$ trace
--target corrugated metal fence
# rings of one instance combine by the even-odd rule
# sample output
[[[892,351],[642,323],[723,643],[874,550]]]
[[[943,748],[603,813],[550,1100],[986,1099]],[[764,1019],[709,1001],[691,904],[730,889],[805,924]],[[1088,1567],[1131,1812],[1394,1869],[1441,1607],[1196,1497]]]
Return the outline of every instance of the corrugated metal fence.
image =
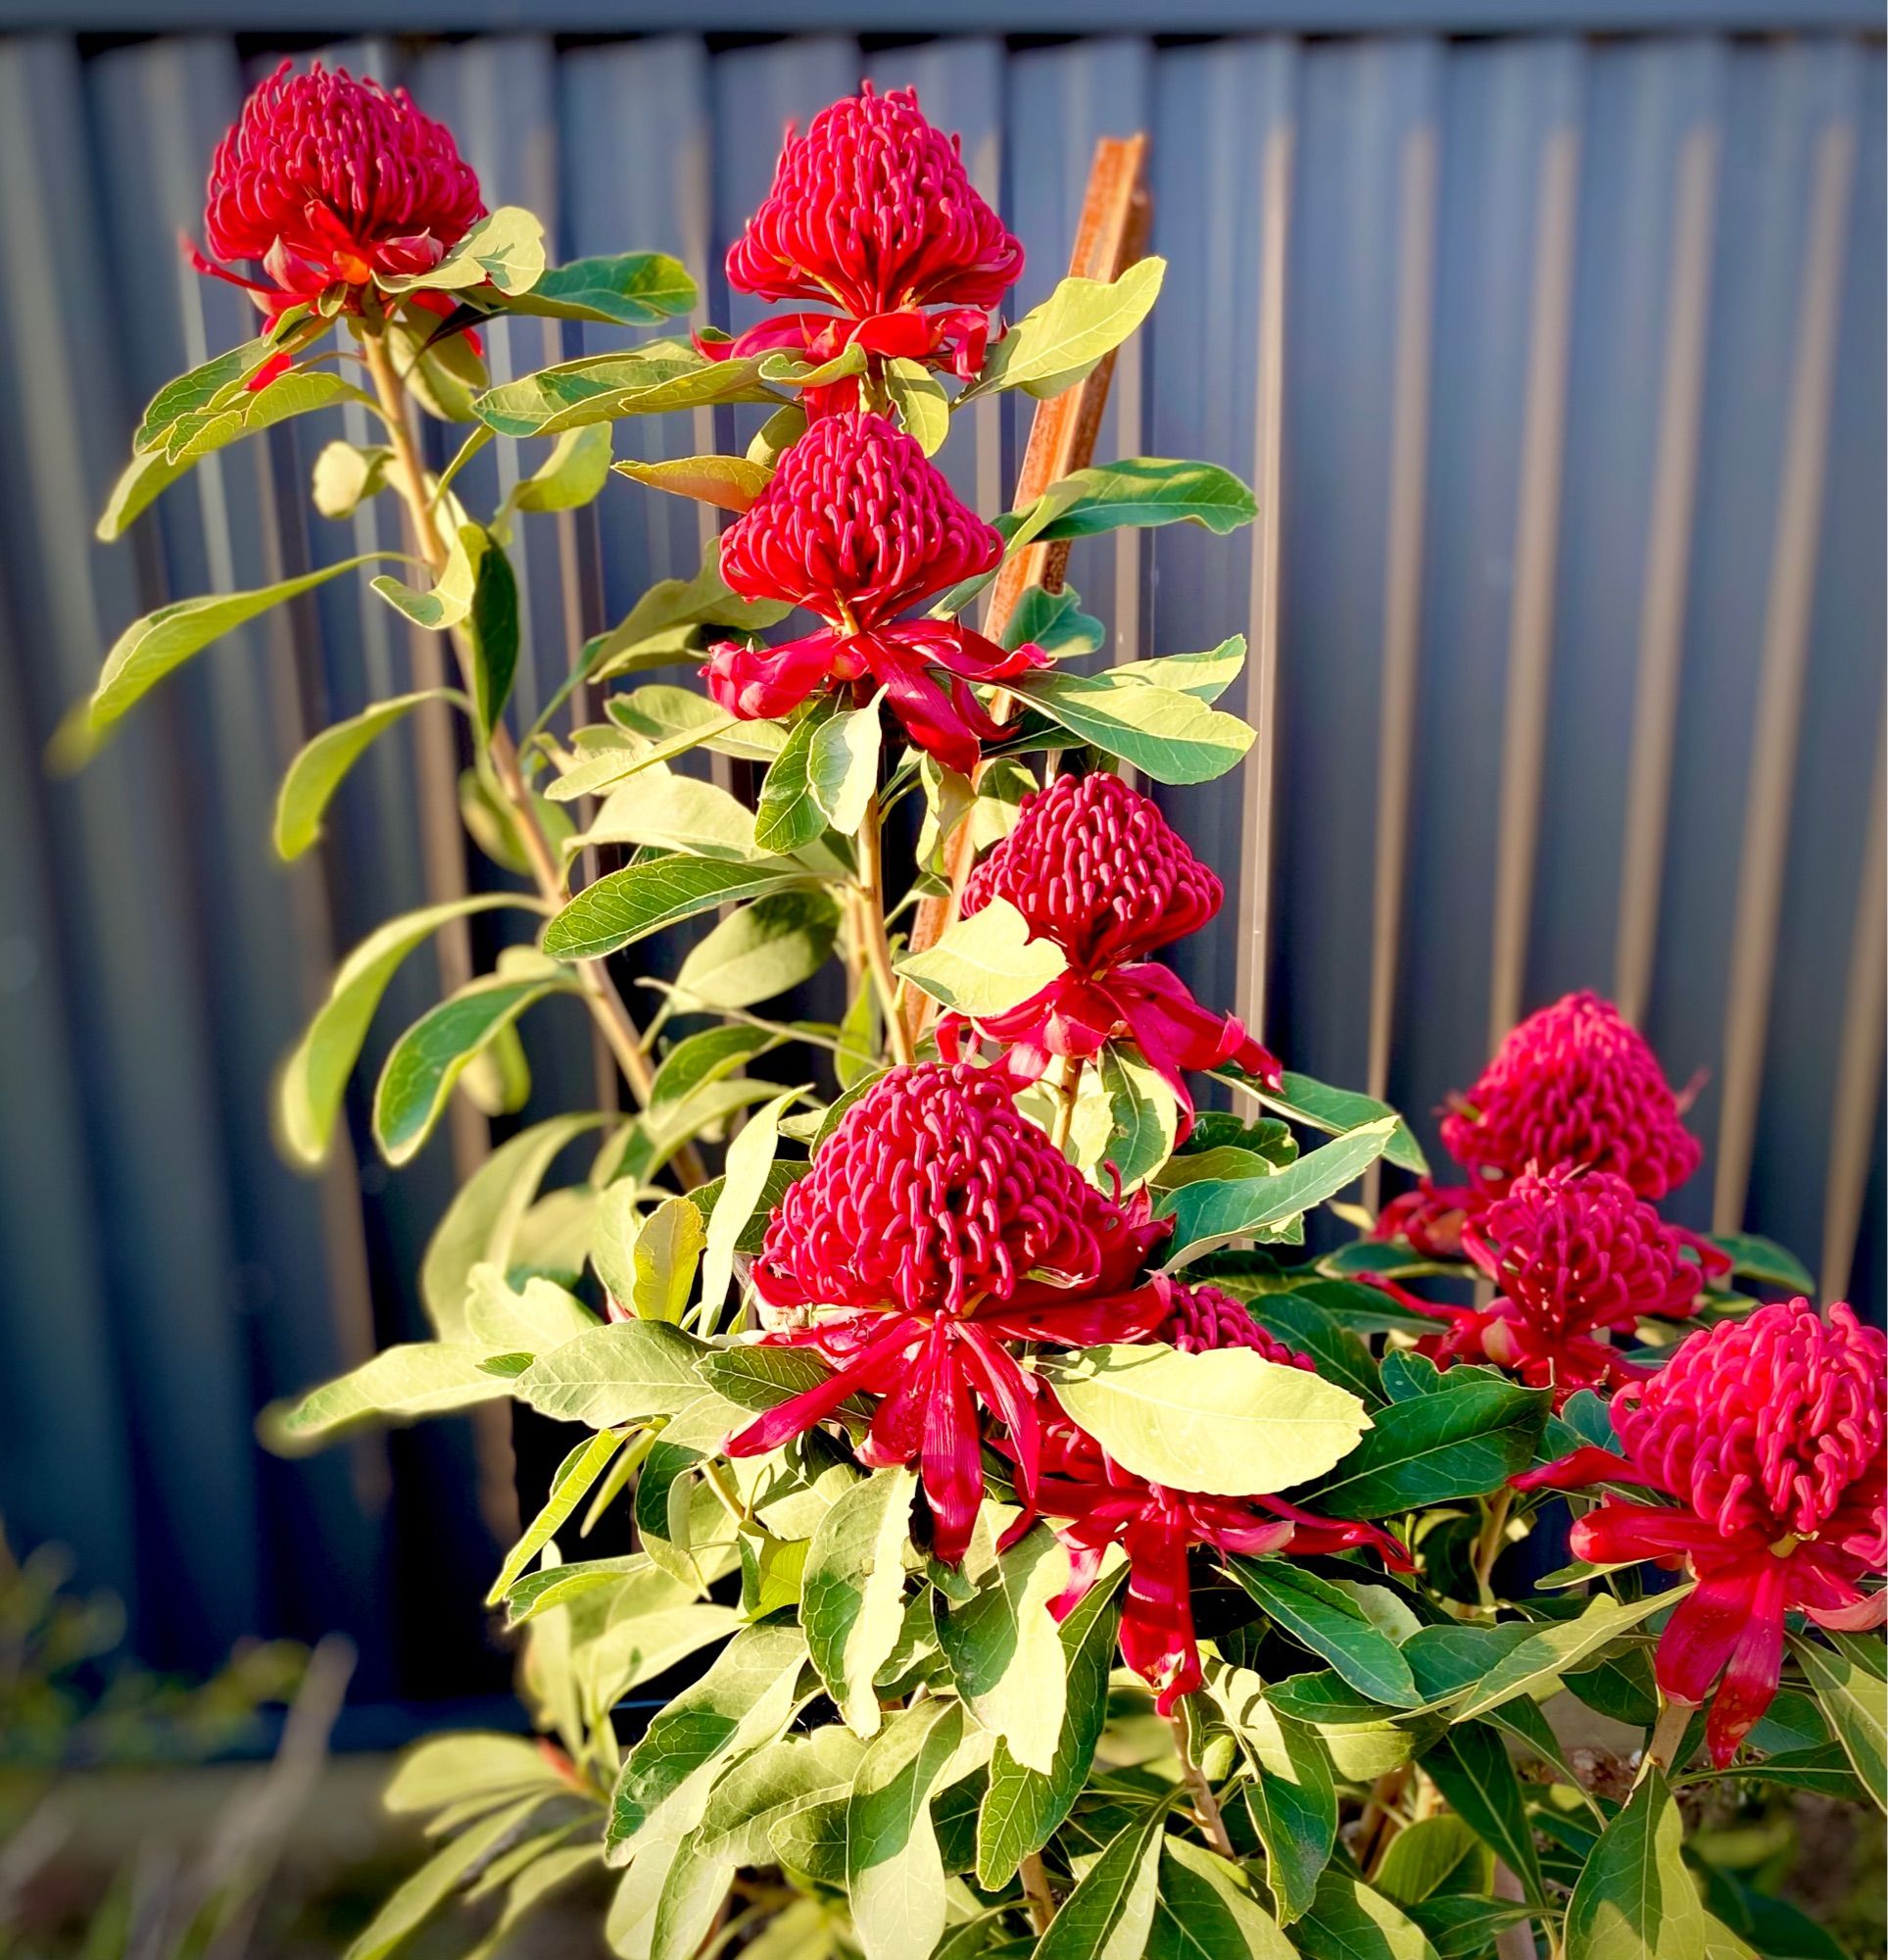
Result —
[[[1774,1234],[1880,1311],[1882,1288],[1883,61],[1872,38],[1491,37],[946,40],[863,54],[853,38],[349,45],[342,57],[407,81],[460,133],[489,196],[545,214],[566,254],[656,246],[709,268],[766,184],[781,127],[858,81],[915,81],[1031,249],[1020,305],[1041,297],[1065,261],[1093,139],[1142,126],[1153,134],[1156,246],[1172,266],[1153,330],[1122,363],[1102,451],[1211,457],[1260,486],[1262,521],[1232,544],[1189,532],[1080,549],[1072,573],[1129,657],[1253,635],[1248,706],[1262,742],[1243,779],[1169,799],[1237,900],[1183,959],[1204,998],[1243,1004],[1297,1066],[1428,1111],[1519,1011],[1581,984],[1619,994],[1681,1078],[1710,1069],[1694,1117],[1712,1152],[1678,1214]],[[451,1178],[444,1146],[393,1180],[364,1152],[312,1183],[280,1168],[266,1132],[266,1086],[337,951],[420,896],[404,753],[385,744],[343,796],[323,860],[283,872],[265,844],[274,781],[305,730],[403,686],[411,651],[393,613],[347,581],[234,637],[167,688],[85,777],[48,782],[38,752],[123,622],[173,595],[255,584],[393,539],[389,513],[327,525],[306,512],[308,462],[348,416],[311,417],[205,465],[117,550],[89,541],[138,406],[162,380],[246,330],[241,297],[180,269],[175,235],[198,224],[205,161],[266,51],[217,36],[92,46],[55,35],[0,41],[0,1506],[18,1534],[71,1542],[88,1578],[124,1590],[152,1658],[203,1663],[244,1630],[355,1633],[370,1698],[443,1696],[502,1678],[473,1607],[493,1562],[469,1439],[448,1424],[285,1467],[252,1444],[257,1407],[416,1325],[410,1279]],[[704,538],[696,510],[616,485],[593,511],[538,524],[525,555],[528,715],[580,637],[622,613],[646,581],[692,567]],[[987,510],[997,508],[1021,425],[988,409],[950,466]],[[585,1038],[549,1018],[529,1034],[547,1103],[583,1094]],[[491,335],[501,378],[564,353],[563,329],[523,320]],[[713,439],[706,421],[619,435],[683,455]],[[424,958],[395,986],[389,1028],[431,1002]],[[752,316],[709,276],[717,324]]]

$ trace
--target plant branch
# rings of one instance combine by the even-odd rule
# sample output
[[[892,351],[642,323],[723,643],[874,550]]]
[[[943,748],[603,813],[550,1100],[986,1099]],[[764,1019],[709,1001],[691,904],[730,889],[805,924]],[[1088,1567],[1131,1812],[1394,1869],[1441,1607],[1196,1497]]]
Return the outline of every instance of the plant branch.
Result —
[[[1212,1786],[1192,1754],[1186,1717],[1184,1710],[1166,1717],[1181,1763],[1184,1779],[1199,1821],[1215,1850],[1228,1859],[1236,1862],[1236,1854]]]
[[[1505,1545],[1505,1535],[1514,1500],[1514,1493],[1511,1487],[1506,1486],[1484,1501],[1483,1521],[1473,1555],[1473,1568],[1481,1604],[1489,1607],[1495,1604],[1491,1584],[1492,1569]]]
[[[410,421],[404,385],[394,367],[384,332],[369,331],[363,338],[363,355],[388,423],[394,455],[393,480],[404,504],[417,546],[436,579],[444,568],[448,556]],[[634,1023],[602,960],[577,961],[576,972],[583,997],[640,1106],[648,1106],[654,1069]],[[489,743],[490,759],[541,894],[554,906],[563,903],[563,879],[533,804],[508,729],[501,723],[493,728]],[[702,1183],[706,1170],[693,1145],[684,1145],[673,1159],[687,1184]],[[460,635],[452,636],[466,688],[473,685],[471,653]]]
[[[860,923],[864,956],[878,989],[895,1063],[907,1064],[914,1058],[913,1036],[899,1008],[897,981],[891,963],[885,913],[882,818],[876,793],[868,803],[857,836],[860,879]]]
[[[1678,1751],[1697,1704],[1673,1698],[1662,1697],[1661,1710],[1643,1758],[1641,1773],[1653,1765],[1669,1777],[1674,1767]]]
[[[1064,1061],[1064,1073],[1060,1084],[1052,1140],[1057,1150],[1066,1152],[1071,1134],[1078,1099],[1084,1062],[1080,1056],[1067,1056]]]
[[[1037,1851],[1025,1855],[1019,1866],[1019,1874],[1032,1926],[1039,1937],[1046,1933],[1056,1914],[1057,1906],[1041,1853]]]

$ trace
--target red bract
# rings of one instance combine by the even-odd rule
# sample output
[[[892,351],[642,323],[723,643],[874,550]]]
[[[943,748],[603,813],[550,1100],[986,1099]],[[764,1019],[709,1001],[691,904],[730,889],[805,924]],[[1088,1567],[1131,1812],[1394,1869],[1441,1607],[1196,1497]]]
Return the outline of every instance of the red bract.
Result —
[[[964,379],[980,371],[988,336],[987,315],[1023,270],[1024,249],[968,180],[956,136],[947,137],[925,119],[910,88],[879,96],[869,84],[815,116],[803,136],[789,129],[770,192],[727,255],[729,284],[770,300],[804,300],[840,308],[842,317],[798,313],[767,322],[723,349],[743,355],[784,347],[823,363],[856,340],[871,354],[947,364]],[[856,384],[825,394],[827,407],[851,407]]]
[[[1039,1448],[1038,1387],[1004,1344],[1028,1339],[1079,1346],[1144,1338],[1165,1308],[1159,1294],[1134,1284],[1147,1250],[1167,1227],[1095,1192],[1015,1107],[1012,1088],[1002,1075],[962,1065],[924,1064],[892,1070],[846,1113],[806,1172],[775,1208],[751,1275],[755,1293],[775,1310],[841,1309],[836,1316],[767,1336],[768,1341],[814,1348],[836,1370],[826,1381],[779,1405],[729,1441],[733,1455],[766,1451],[832,1414],[852,1394],[883,1395],[860,1456],[877,1466],[919,1460],[940,1558],[956,1563],[967,1546],[983,1492],[977,1403],[982,1402],[1007,1425],[1025,1486],[1032,1482]]]
[[[346,310],[359,310],[361,292],[377,273],[408,276],[429,271],[484,214],[477,177],[460,156],[450,131],[414,107],[407,92],[315,63],[306,74],[292,74],[287,60],[248,97],[237,122],[218,145],[210,173],[205,218],[208,245],[216,259],[260,261],[271,284],[257,283],[196,255],[197,268],[250,288],[270,317],[339,288]]]
[[[1443,1144],[1472,1174],[1465,1186],[1439,1186],[1428,1179],[1384,1207],[1372,1236],[1403,1240],[1426,1256],[1460,1256],[1463,1225],[1525,1171],[1564,1164],[1611,1172],[1624,1179],[1638,1197],[1656,1201],[1688,1178],[1701,1160],[1702,1147],[1683,1125],[1681,1109],[1651,1048],[1610,1003],[1588,992],[1569,995],[1515,1026],[1467,1096],[1456,1096],[1440,1127]]]
[[[1884,1399],[1888,1341],[1840,1302],[1823,1318],[1801,1298],[1691,1335],[1653,1380],[1622,1389],[1612,1407],[1622,1453],[1592,1446],[1514,1481],[1521,1488],[1573,1489],[1598,1483],[1642,1485],[1675,1499],[1675,1507],[1608,1497],[1573,1526],[1573,1554],[1602,1565],[1648,1559],[1688,1566],[1698,1584],[1678,1605],[1659,1642],[1655,1672],[1667,1697],[1693,1705],[1712,1698],[1706,1737],[1715,1762],[1725,1767],[1773,1697],[1781,1675],[1786,1612],[1802,1611],[1823,1626],[1850,1631],[1882,1624],[1888,1594],[1864,1592],[1858,1582],[1880,1571],[1888,1554]]]
[[[1446,1332],[1420,1344],[1433,1358],[1492,1361],[1533,1387],[1551,1388],[1558,1407],[1576,1391],[1625,1381],[1637,1373],[1609,1343],[1611,1333],[1630,1333],[1642,1315],[1681,1317],[1693,1312],[1706,1278],[1689,1234],[1665,1223],[1622,1178],[1608,1172],[1583,1173],[1566,1164],[1521,1176],[1462,1230],[1462,1248],[1500,1291],[1485,1309],[1414,1302],[1450,1323]]]
[[[1394,1569],[1409,1570],[1412,1562],[1398,1543],[1373,1524],[1323,1520],[1274,1495],[1230,1497],[1172,1491],[1126,1472],[1095,1442],[1056,1411],[1046,1421],[1034,1510],[1062,1521],[1056,1529],[1071,1556],[1071,1583],[1050,1610],[1063,1619],[1094,1584],[1107,1546],[1120,1544],[1130,1563],[1120,1634],[1123,1658],[1156,1690],[1158,1711],[1164,1715],[1204,1681],[1193,1624],[1187,1553],[1194,1544],[1251,1556],[1292,1550],[1308,1555],[1373,1545]],[[1245,1347],[1273,1361],[1311,1370],[1314,1364],[1260,1329],[1240,1303],[1212,1287],[1183,1287],[1162,1279],[1154,1283],[1169,1309],[1154,1337],[1195,1353],[1211,1348]],[[1028,1511],[1008,1535],[1012,1543],[1035,1519]]]
[[[971,683],[997,681],[1043,662],[1033,646],[1009,652],[961,625],[934,619],[899,620],[894,615],[962,580],[992,568],[1002,557],[1002,537],[960,503],[916,441],[875,415],[847,414],[822,417],[783,456],[765,492],[721,537],[721,572],[731,588],[748,599],[784,601],[811,610],[829,622],[829,630],[770,649],[719,643],[702,670],[712,696],[727,711],[747,719],[787,714],[822,683],[847,684],[857,695],[878,684],[913,740],[959,773],[969,774],[996,727],[971,691]]]
[[[1053,1057],[1091,1058],[1111,1040],[1129,1039],[1173,1089],[1182,1110],[1181,1138],[1190,1131],[1193,1103],[1183,1073],[1235,1063],[1248,1073],[1277,1084],[1280,1065],[1235,1018],[1204,1008],[1171,970],[1138,956],[1195,930],[1215,916],[1223,898],[1220,882],[1169,825],[1156,805],[1109,773],[1080,778],[1065,775],[1024,798],[1018,822],[974,871],[965,891],[964,911],[971,914],[1000,896],[1016,906],[1037,936],[1053,941],[1068,958],[1067,971],[1013,1010],[977,1021],[978,1032],[1009,1047],[1003,1066],[1028,1080],[1043,1074]],[[965,1026],[961,1017],[945,1016],[940,1027],[940,1046],[953,1053]]]

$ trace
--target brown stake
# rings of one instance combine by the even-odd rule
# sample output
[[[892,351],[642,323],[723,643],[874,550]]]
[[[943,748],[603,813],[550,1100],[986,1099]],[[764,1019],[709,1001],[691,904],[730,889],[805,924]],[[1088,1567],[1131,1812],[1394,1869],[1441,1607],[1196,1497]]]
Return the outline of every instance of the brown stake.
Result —
[[[1128,138],[1104,138],[1097,142],[1069,269],[1070,275],[1110,282],[1146,254],[1152,208],[1146,181],[1147,136],[1139,133]],[[1025,508],[1051,484],[1091,462],[1115,364],[1110,352],[1082,382],[1037,407],[1016,488],[1015,508]],[[1052,594],[1062,589],[1069,548],[1067,541],[1027,547],[1003,565],[995,581],[984,631],[999,641],[1027,590],[1036,585]],[[973,855],[970,822],[961,819],[944,846],[949,892],[923,900],[916,910],[909,949],[916,953],[934,944],[956,918]],[[927,996],[909,989],[904,1010],[906,1027],[913,1042],[923,1033],[935,1008]],[[998,721],[1005,717],[1006,705],[1001,696],[992,707]]]

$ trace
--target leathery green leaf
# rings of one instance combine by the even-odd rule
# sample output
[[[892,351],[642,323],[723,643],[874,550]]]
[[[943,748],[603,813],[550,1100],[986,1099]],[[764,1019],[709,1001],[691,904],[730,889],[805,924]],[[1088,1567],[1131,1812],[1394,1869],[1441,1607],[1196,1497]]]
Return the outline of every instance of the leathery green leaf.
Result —
[[[1065,1714],[1067,1689],[1064,1650],[1048,1606],[1068,1586],[1068,1557],[1046,1524],[1038,1524],[1014,1546],[994,1557],[983,1572],[972,1574],[977,1588],[968,1600],[952,1601],[934,1592],[936,1635],[959,1690],[984,1728],[1002,1739],[1015,1761],[1045,1776],[1051,1771]]]
[[[1238,1556],[1227,1561],[1233,1576],[1282,1629],[1329,1661],[1344,1680],[1374,1700],[1391,1707],[1412,1708],[1422,1699],[1409,1665],[1392,1639],[1372,1624],[1353,1595],[1283,1558]]]
[[[812,1662],[848,1727],[864,1738],[876,1736],[883,1721],[873,1678],[896,1645],[902,1619],[903,1564],[916,1480],[911,1470],[883,1469],[849,1487],[836,1501],[815,1530],[802,1578],[800,1617]]]
[[[1792,1638],[1791,1645],[1832,1729],[1860,1779],[1881,1809],[1888,1810],[1888,1690],[1878,1673],[1852,1655],[1806,1635]]]
[[[612,1428],[679,1412],[702,1393],[695,1364],[701,1346],[680,1330],[660,1322],[640,1320],[601,1325],[540,1356],[508,1385],[513,1395],[548,1415],[600,1428]]]
[[[868,1960],[908,1960],[908,1956],[930,1953],[944,1934],[947,1909],[944,1875],[929,1802],[963,1736],[964,1712],[959,1703],[935,1698],[895,1714],[865,1752],[857,1768],[846,1808],[846,1880],[854,1927]]]
[[[810,874],[786,859],[764,859],[752,864],[693,858],[669,858],[632,865],[607,874],[584,889],[551,921],[544,936],[544,951],[556,959],[597,958],[701,912],[807,881]]]
[[[1590,1852],[1568,1906],[1565,1928],[1565,1960],[1705,1960],[1704,1917],[1697,1888],[1682,1859],[1682,1825],[1677,1806],[1664,1778],[1656,1768],[1649,1771]]]
[[[510,1382],[483,1370],[476,1350],[446,1343],[405,1344],[382,1350],[358,1368],[309,1393],[293,1406],[275,1405],[262,1420],[263,1435],[275,1447],[310,1445],[352,1423],[370,1416],[409,1418],[444,1412],[503,1396],[510,1392]]]
[[[1146,1960],[1293,1960],[1294,1950],[1275,1920],[1260,1906],[1247,1872],[1215,1852],[1185,1838],[1168,1838],[1163,1845],[1155,1915],[1144,1951]]]
[[[464,698],[450,688],[416,692],[377,703],[361,713],[330,726],[311,740],[297,755],[280,784],[274,821],[274,845],[280,858],[293,860],[319,840],[326,807],[356,761],[378,737],[427,702],[443,702],[464,707]]]
[[[1066,1900],[1035,1949],[1035,1960],[1139,1960],[1153,1929],[1167,1813],[1178,1791],[1122,1827],[1099,1853]]]
[[[999,1014],[1029,1000],[1067,970],[1066,956],[1051,940],[1032,938],[1028,923],[1012,904],[999,897],[952,924],[928,950],[900,958],[896,969],[945,1007],[977,1018]]]

